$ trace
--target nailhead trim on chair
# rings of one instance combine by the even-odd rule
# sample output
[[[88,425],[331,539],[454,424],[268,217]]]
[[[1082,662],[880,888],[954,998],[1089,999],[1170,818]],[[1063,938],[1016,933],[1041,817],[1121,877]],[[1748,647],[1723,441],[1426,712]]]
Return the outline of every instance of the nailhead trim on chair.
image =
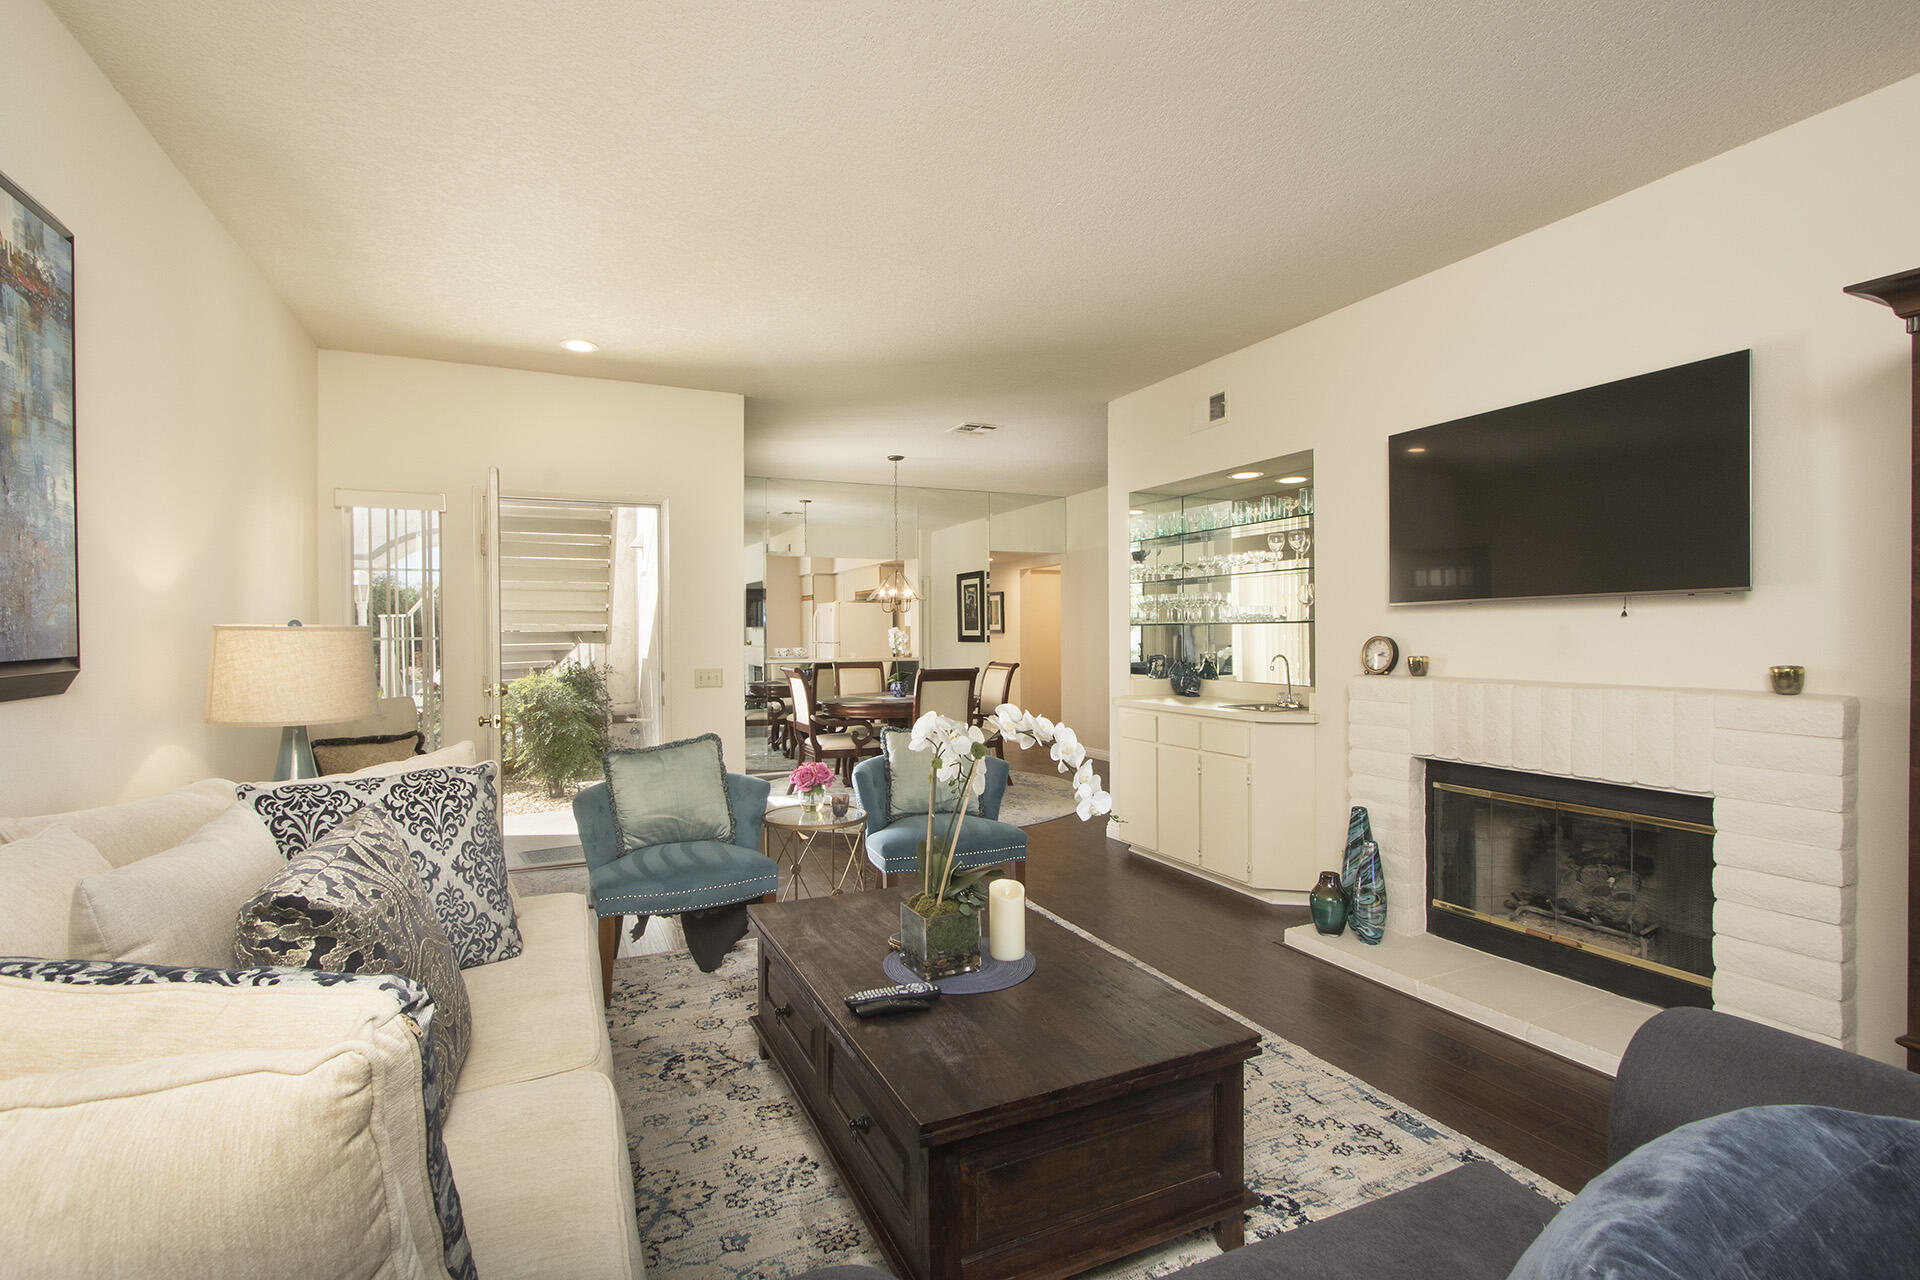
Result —
[[[595,899],[596,912],[603,916],[611,914],[628,914],[624,912],[610,912],[600,909],[602,902],[608,903],[698,895],[743,886],[764,886],[765,877],[756,877],[752,879],[715,885],[704,885],[694,890],[652,893],[626,893]]]
[[[973,859],[990,854],[999,854],[1018,853],[1020,857],[1009,859],[988,859],[989,863],[996,861],[1024,861],[1026,857],[1026,846],[1024,845],[1006,846],[992,849],[968,851],[957,855],[962,859]],[[918,861],[917,856],[910,861],[912,865],[917,866]]]

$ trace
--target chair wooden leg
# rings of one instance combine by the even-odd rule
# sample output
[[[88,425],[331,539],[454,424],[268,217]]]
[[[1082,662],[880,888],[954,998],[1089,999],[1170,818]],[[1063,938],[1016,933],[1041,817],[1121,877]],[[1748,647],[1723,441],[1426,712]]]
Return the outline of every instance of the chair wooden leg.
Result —
[[[761,902],[765,904],[773,904],[777,899],[777,893],[767,893],[762,896]]]
[[[886,889],[893,887],[893,879],[891,874],[883,868],[879,870],[879,888]]]
[[[623,917],[618,915],[599,917],[599,942],[600,964],[603,992],[603,1004],[610,1004],[611,986],[614,963],[617,954]]]
[[[1026,881],[1025,859],[1008,862],[1008,873],[1012,879],[1024,885]]]

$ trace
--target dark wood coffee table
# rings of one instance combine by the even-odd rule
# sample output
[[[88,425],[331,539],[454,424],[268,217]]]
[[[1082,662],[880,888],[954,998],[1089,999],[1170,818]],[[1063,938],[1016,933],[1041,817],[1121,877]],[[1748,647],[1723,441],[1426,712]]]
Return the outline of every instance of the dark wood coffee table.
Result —
[[[1254,1202],[1244,1187],[1242,1062],[1259,1051],[1256,1033],[1043,917],[1028,913],[1028,942],[1039,967],[1027,982],[1000,993],[944,997],[927,1011],[858,1020],[845,1010],[843,995],[889,983],[881,968],[888,937],[898,929],[899,890],[751,906],[748,917],[760,941],[759,1007],[752,1019],[762,1049],[781,1067],[896,1270],[917,1280],[1050,1279],[1074,1274],[1194,1229],[1215,1226],[1223,1250],[1242,1243],[1243,1211]]]

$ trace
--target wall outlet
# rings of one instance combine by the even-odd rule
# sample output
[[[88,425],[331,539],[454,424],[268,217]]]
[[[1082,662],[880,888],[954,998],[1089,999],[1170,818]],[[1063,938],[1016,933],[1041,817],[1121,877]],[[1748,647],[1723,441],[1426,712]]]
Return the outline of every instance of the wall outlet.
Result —
[[[722,688],[724,683],[723,669],[719,668],[696,668],[694,674],[694,688]]]

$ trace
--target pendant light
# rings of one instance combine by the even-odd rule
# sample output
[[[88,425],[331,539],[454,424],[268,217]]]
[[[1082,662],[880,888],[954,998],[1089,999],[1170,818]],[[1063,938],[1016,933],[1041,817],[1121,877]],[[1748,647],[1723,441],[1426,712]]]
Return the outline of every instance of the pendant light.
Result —
[[[898,463],[903,460],[904,455],[889,455],[888,459],[893,465],[893,559],[897,562],[894,569],[874,592],[871,599],[896,614],[917,599],[917,594],[903,571],[904,565],[899,552],[898,521],[899,492],[898,475]]]

